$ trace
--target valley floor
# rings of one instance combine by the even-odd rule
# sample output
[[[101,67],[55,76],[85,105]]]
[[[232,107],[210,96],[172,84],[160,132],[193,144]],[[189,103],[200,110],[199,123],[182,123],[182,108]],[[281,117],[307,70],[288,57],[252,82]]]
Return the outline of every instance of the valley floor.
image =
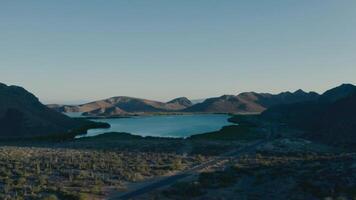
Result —
[[[300,133],[282,125],[258,121],[247,116],[242,118],[232,118],[232,122],[238,122],[240,126],[227,126],[220,131],[199,135],[185,139],[159,138],[144,138],[121,133],[110,133],[91,138],[84,138],[59,142],[39,141],[16,141],[0,143],[0,199],[48,200],[57,199],[65,200],[98,199],[282,199],[356,199],[356,154],[321,144],[315,143],[299,137]]]
[[[106,194],[106,189],[124,190],[126,182],[134,182],[153,177],[165,175],[178,170],[182,170],[205,160],[205,156],[183,156],[172,153],[137,152],[92,150],[57,148],[21,147],[15,147],[5,146],[0,148],[0,199],[44,199],[51,194],[56,196],[60,199],[85,199],[90,197],[103,198]]]
[[[204,200],[209,199],[213,200],[228,199],[265,199],[276,200],[293,199],[297,200],[312,199],[355,199],[356,195],[356,153],[332,153],[316,151],[305,151],[306,146],[312,147],[313,144],[298,140],[292,142],[299,146],[290,151],[282,146],[291,141],[280,140],[276,140],[256,148],[257,152],[228,157],[222,165],[212,166],[199,172],[197,175],[189,179],[180,181],[168,187],[151,192],[132,199],[189,199]]]

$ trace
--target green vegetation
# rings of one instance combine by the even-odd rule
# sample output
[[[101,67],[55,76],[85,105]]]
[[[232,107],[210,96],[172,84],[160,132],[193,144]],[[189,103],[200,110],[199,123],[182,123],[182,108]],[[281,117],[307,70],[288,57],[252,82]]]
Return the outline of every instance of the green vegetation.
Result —
[[[276,156],[260,154],[242,156],[231,161],[230,165],[223,170],[204,172],[199,175],[197,179],[186,182],[182,182],[162,191],[163,192],[152,196],[157,197],[164,196],[170,199],[175,199],[180,198],[183,194],[185,198],[200,197],[197,199],[218,199],[222,196],[226,196],[233,197],[237,199],[265,199],[267,194],[269,199],[356,199],[356,173],[354,173],[356,158],[356,154],[325,154],[307,153],[305,154],[288,154]]]
[[[108,140],[130,140],[143,139],[144,137],[136,135],[133,135],[129,133],[120,132],[109,132],[102,134],[91,137],[84,137],[79,140],[83,140],[81,141],[89,140]]]
[[[57,141],[66,140],[71,140],[75,138],[77,136],[86,134],[89,129],[104,128],[110,128],[110,124],[101,122],[96,122],[83,119],[76,119],[77,121],[81,121],[81,124],[84,124],[78,128],[72,130],[65,134],[58,134],[45,137],[38,138],[38,139],[47,140],[53,140]]]
[[[76,136],[86,134],[89,129],[102,128],[110,128],[110,124],[101,122],[96,122],[83,119],[76,119],[81,126],[66,133],[56,133],[48,135],[35,136],[29,137],[21,136],[23,137],[9,137],[11,138],[5,137],[1,138],[0,141],[4,141],[2,142],[7,143],[14,141],[16,142],[23,141],[29,143],[39,141],[46,141],[46,142],[50,141],[55,142],[64,141],[68,141],[73,140]]]
[[[246,125],[229,125],[231,126],[226,126],[221,129],[221,130],[213,132],[201,134],[193,135],[189,137],[189,139],[196,140],[196,139],[213,140],[240,140],[247,141],[256,140],[262,138],[263,136],[260,132],[256,131],[251,127]]]
[[[232,185],[236,182],[237,177],[237,173],[235,168],[229,168],[224,171],[204,172],[199,175],[198,182],[205,188],[217,188],[228,187]]]
[[[116,151],[82,150],[54,148],[14,147],[0,147],[0,199],[44,199],[48,200],[57,199],[87,199],[86,196],[91,195],[103,195],[103,189],[110,187],[119,188],[124,188],[124,181],[133,182],[155,176],[163,175],[171,171],[184,169],[201,161],[201,157],[184,157],[171,153],[159,153]]]
[[[229,122],[237,124],[238,125],[231,125],[223,127],[221,130],[212,132],[194,135],[191,136],[187,139],[196,140],[205,140],[220,141],[218,140],[225,141],[242,141],[247,142],[260,139],[264,137],[263,131],[259,126],[260,122],[259,121],[258,115],[231,115],[231,118],[228,119]]]
[[[174,197],[178,197],[182,199],[186,199],[200,196],[204,194],[202,186],[198,183],[194,182],[178,182],[172,186],[170,190],[165,190],[163,193],[164,196],[174,198]]]
[[[232,115],[231,118],[228,119],[229,122],[234,123],[241,125],[243,125],[251,127],[258,127],[259,125],[259,121],[258,123],[259,117],[261,115]]]

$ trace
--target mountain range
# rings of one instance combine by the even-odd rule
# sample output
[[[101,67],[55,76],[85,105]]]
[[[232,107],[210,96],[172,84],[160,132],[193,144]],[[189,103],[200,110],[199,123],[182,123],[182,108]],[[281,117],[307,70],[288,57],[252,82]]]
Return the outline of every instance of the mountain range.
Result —
[[[312,139],[329,143],[350,146],[356,146],[356,86],[349,84],[343,84],[325,92],[316,99],[311,101],[307,101],[285,105],[276,105],[263,112],[261,116],[266,119],[273,120],[277,120],[286,123],[290,126],[306,131],[306,136]]]
[[[247,113],[259,113],[274,105],[295,103],[304,101],[315,100],[319,95],[314,92],[307,93],[302,90],[298,90],[294,92],[283,92],[279,94],[260,93],[252,92],[246,92],[236,95],[225,95],[218,97],[210,98],[206,99],[202,102],[194,104],[188,99],[185,97],[180,97],[168,102],[162,102],[137,98],[120,96],[92,102],[80,105],[73,106],[65,105],[57,105],[53,104],[48,106],[53,109],[60,112],[81,112],[87,116],[110,116],[135,114],[160,113],[175,113],[179,112],[186,113],[232,113],[236,114]]]
[[[260,113],[270,107],[274,105],[283,104],[288,104],[298,102],[307,101],[315,99],[319,96],[316,92],[311,92],[307,93],[302,90],[298,90],[295,92],[284,92],[277,94],[261,93],[251,92],[247,92],[241,93],[237,95],[224,95],[220,97],[206,99],[204,102],[196,104],[183,110],[183,111],[188,112],[197,112],[220,113],[232,113],[236,114],[247,113]]]

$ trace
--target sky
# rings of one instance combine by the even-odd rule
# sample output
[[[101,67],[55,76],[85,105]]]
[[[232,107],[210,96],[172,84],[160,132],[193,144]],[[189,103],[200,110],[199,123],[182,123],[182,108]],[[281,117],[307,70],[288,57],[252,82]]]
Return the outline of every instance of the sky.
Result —
[[[171,0],[64,0],[58,1],[38,0],[34,1],[22,0],[0,0],[0,82],[10,85],[20,85],[35,94],[43,103],[67,103],[71,104],[117,96],[131,96],[165,101],[181,96],[196,99],[250,91],[277,93],[283,91],[301,89],[320,92],[343,83],[356,84],[356,0],[181,0],[177,1]]]

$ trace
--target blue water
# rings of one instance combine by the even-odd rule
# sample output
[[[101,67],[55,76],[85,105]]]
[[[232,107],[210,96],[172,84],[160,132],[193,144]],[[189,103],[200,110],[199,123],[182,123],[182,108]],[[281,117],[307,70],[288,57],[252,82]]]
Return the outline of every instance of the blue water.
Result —
[[[108,132],[125,132],[130,133],[135,135],[148,136],[173,137],[185,137],[196,134],[220,130],[222,127],[231,124],[226,120],[230,117],[228,115],[212,114],[207,114],[203,115],[174,115],[152,116],[141,116],[129,118],[100,119],[92,121],[105,122],[110,124],[112,128],[104,129],[95,129],[89,130],[87,136],[93,136]]]

